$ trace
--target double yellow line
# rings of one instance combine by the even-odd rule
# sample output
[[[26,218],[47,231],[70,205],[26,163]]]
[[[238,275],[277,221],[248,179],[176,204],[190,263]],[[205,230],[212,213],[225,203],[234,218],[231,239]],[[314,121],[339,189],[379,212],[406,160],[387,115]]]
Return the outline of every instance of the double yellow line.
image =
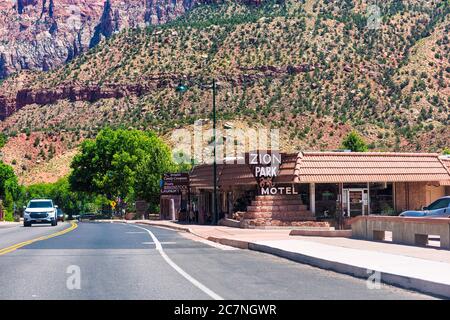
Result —
[[[77,228],[79,226],[73,221],[71,221],[71,226],[68,228],[50,235],[44,236],[30,240],[25,241],[2,249],[0,249],[0,256],[14,251],[18,249],[33,243],[36,242],[45,240],[65,234]]]

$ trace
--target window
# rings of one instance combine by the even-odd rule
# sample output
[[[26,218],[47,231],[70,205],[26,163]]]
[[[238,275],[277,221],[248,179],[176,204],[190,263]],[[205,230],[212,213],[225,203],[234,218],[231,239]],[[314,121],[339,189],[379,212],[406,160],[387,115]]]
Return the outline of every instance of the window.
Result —
[[[443,199],[439,199],[434,202],[427,207],[428,210],[435,210],[449,207],[450,203],[450,198],[445,198]]]
[[[393,196],[393,183],[370,183],[370,200],[371,214],[391,215],[395,214]]]
[[[50,201],[33,201],[29,203],[28,208],[52,208],[53,206],[52,202]]]
[[[337,206],[337,202],[339,191],[339,186],[336,184],[316,184],[315,188],[316,204],[316,216],[334,216],[336,212]]]

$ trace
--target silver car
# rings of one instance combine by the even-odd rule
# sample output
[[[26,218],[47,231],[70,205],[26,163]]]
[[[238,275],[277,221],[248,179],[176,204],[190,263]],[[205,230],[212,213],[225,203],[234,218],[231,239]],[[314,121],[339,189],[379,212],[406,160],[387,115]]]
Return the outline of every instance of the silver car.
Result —
[[[450,196],[447,196],[440,198],[433,202],[429,205],[425,207],[421,210],[415,211],[406,211],[401,213],[400,216],[409,217],[435,217],[450,218]]]

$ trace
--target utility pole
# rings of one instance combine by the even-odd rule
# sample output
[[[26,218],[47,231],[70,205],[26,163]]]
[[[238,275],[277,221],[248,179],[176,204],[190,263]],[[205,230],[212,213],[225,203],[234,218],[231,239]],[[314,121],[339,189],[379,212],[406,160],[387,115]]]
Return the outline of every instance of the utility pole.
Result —
[[[213,119],[213,158],[214,156],[213,163],[213,182],[214,186],[213,193],[213,224],[217,224],[219,219],[218,208],[217,185],[217,157],[216,150],[217,146],[216,141],[216,129],[217,125],[216,110],[216,92],[217,88],[215,79],[212,79],[213,107],[212,113]],[[176,92],[183,93],[188,90],[188,87],[180,82],[176,88]]]
[[[214,156],[213,163],[213,177],[214,181],[213,200],[213,223],[214,225],[218,224],[219,219],[218,210],[217,186],[217,161],[216,146],[217,148],[216,141],[216,82],[214,78],[212,83],[213,97],[213,158]]]

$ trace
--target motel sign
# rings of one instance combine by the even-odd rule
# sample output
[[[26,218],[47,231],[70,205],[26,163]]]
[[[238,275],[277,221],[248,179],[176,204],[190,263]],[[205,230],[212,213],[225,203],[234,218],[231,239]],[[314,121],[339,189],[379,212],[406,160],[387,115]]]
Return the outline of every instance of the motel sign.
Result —
[[[259,193],[262,195],[293,195],[298,194],[294,187],[278,187],[274,185],[274,179],[278,176],[281,163],[282,163],[282,159],[281,153],[277,152],[263,152],[265,153],[258,152],[249,153],[249,163],[252,168],[253,173],[258,182],[259,188]]]

